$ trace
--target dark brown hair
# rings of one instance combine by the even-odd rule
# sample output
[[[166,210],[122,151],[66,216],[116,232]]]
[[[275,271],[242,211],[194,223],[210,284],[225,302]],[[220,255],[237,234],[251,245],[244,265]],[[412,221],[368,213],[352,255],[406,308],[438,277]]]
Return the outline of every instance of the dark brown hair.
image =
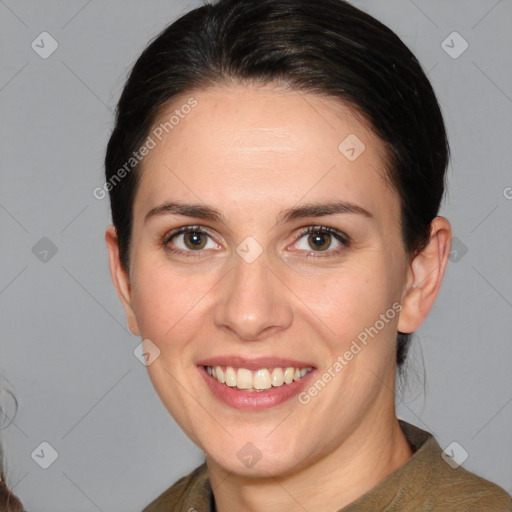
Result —
[[[145,141],[158,115],[178,96],[208,87],[235,84],[264,84],[285,82],[294,90],[332,97],[351,107],[367,120],[386,148],[388,178],[401,200],[401,227],[405,250],[411,257],[425,247],[430,237],[430,223],[437,215],[444,192],[444,183],[449,151],[442,114],[432,87],[416,58],[394,32],[369,15],[342,0],[218,0],[188,12],[165,29],[143,52],[132,69],[117,106],[115,127],[108,143],[105,160],[105,172],[111,204],[113,222],[117,232],[121,263],[125,269],[129,269],[133,206],[139,178],[138,164],[120,179],[118,173]],[[398,333],[396,362],[401,365],[406,357],[410,334]]]
[[[0,511],[5,512],[24,512],[24,508],[19,499],[12,493],[7,485],[4,468],[4,452],[1,442],[0,445]],[[17,408],[17,401],[12,392],[8,390],[3,390],[7,393],[14,399]],[[0,403],[0,415],[3,411]]]

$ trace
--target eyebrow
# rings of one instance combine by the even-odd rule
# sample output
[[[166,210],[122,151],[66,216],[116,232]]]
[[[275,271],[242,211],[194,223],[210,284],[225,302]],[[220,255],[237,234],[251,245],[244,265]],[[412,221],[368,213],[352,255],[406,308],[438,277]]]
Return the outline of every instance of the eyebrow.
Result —
[[[373,218],[373,215],[369,211],[358,205],[349,202],[337,201],[338,202],[318,203],[307,203],[298,207],[293,207],[280,212],[277,218],[277,223],[283,223],[287,221],[311,217],[318,217],[339,214],[355,214],[362,215],[368,218]]]
[[[308,203],[297,207],[293,207],[280,211],[277,217],[277,223],[280,224],[288,221],[312,217],[319,217],[338,214],[357,214],[369,218],[373,218],[373,216],[369,211],[358,205],[349,202],[339,201],[334,202],[322,203]],[[147,222],[151,218],[174,214],[184,216],[198,218],[205,220],[220,222],[225,223],[225,218],[220,211],[208,205],[176,202],[165,202],[149,210],[145,216],[144,222]]]

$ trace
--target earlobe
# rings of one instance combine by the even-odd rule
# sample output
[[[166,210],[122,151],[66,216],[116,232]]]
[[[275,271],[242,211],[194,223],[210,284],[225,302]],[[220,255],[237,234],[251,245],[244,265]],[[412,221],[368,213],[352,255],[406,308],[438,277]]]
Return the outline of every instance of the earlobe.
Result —
[[[111,277],[126,314],[127,323],[130,330],[133,334],[139,336],[140,332],[137,322],[135,314],[132,308],[132,292],[128,274],[121,264],[117,235],[114,225],[107,227],[105,238],[109,255],[109,266]]]
[[[402,308],[398,325],[398,331],[408,333],[416,331],[429,313],[439,292],[444,275],[451,249],[451,227],[449,221],[442,217],[436,217],[431,223],[429,244],[411,260],[408,270],[407,283],[402,296]]]

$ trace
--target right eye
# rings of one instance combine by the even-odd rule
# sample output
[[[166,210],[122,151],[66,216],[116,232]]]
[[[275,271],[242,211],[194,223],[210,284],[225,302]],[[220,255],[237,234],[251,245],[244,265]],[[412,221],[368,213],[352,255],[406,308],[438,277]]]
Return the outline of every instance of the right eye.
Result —
[[[200,253],[204,250],[219,249],[220,245],[215,242],[209,233],[200,226],[185,226],[166,234],[162,243],[171,252],[187,256],[200,256],[200,254],[190,254],[193,253]]]

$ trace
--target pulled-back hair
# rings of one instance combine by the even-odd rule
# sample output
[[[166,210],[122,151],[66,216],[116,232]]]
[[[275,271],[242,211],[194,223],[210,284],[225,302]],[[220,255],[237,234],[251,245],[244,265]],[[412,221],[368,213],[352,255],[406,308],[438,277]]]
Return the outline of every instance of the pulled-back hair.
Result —
[[[401,207],[401,230],[405,250],[411,258],[427,245],[430,235],[430,223],[437,215],[444,192],[444,183],[449,151],[442,115],[432,87],[416,58],[394,32],[374,18],[342,0],[218,0],[188,12],[169,26],[148,45],[133,67],[117,106],[115,126],[107,147],[105,162],[106,185],[110,196],[113,222],[117,232],[121,263],[125,269],[129,269],[133,208],[140,172],[139,163],[126,172],[126,164],[147,138],[158,115],[179,97],[196,90],[241,84],[259,84],[286,83],[292,90],[332,97],[352,108],[365,118],[386,149],[386,175],[399,196]],[[406,357],[410,334],[397,333],[397,364],[401,365]],[[123,179],[115,181],[124,165]]]

